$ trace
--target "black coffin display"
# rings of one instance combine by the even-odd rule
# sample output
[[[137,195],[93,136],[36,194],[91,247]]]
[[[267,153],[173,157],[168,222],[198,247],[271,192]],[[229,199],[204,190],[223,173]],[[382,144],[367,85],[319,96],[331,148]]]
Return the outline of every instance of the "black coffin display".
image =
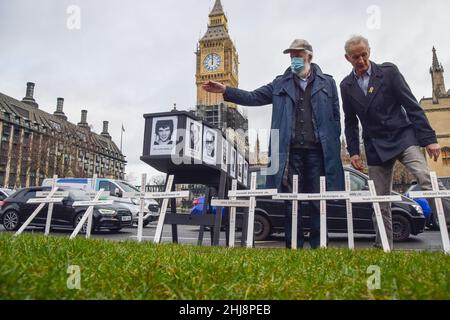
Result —
[[[233,179],[238,179],[238,189],[246,189],[249,183],[248,172],[248,162],[244,154],[238,150],[234,144],[227,140],[222,131],[188,112],[178,111],[172,112],[149,114],[144,115],[145,123],[144,145],[141,160],[157,170],[174,177],[173,191],[176,184],[201,184],[209,187],[206,197],[208,205],[212,196],[225,199]],[[172,224],[173,241],[177,243],[177,225],[200,225],[199,244],[203,241],[203,226],[212,226],[212,245],[219,245],[220,229],[222,222],[222,215],[218,214],[213,217],[205,212],[204,216],[194,217],[188,214],[176,214],[176,200],[171,200],[171,212],[166,215],[165,224]],[[217,212],[221,212],[221,208],[217,208]]]
[[[242,153],[223,135],[221,131],[188,112],[178,112],[173,112],[144,115],[145,121],[145,129],[143,153],[141,160],[161,172],[174,175],[177,180],[184,177],[187,183],[192,183],[209,185],[218,174],[224,171],[229,179],[237,179],[241,188],[247,187],[248,181],[248,161]]]

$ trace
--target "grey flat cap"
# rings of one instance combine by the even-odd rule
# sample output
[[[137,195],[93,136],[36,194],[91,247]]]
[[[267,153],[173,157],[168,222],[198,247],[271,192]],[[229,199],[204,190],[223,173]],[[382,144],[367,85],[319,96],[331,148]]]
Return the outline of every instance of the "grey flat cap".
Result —
[[[291,45],[288,49],[284,50],[283,54],[287,54],[294,50],[305,50],[313,52],[313,49],[311,45],[306,40],[302,39],[296,39]]]

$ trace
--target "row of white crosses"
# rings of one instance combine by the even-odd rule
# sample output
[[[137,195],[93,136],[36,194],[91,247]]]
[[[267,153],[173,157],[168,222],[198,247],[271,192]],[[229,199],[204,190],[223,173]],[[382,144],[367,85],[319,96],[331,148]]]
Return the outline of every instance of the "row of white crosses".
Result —
[[[160,211],[160,214],[156,230],[154,237],[154,243],[160,244],[161,241],[163,228],[167,210],[169,198],[170,199],[186,198],[189,197],[189,191],[179,191],[171,192],[172,187],[174,179],[174,175],[170,175],[168,178],[165,192],[145,192],[146,180],[147,175],[143,173],[141,181],[141,188],[140,192],[130,192],[124,193],[124,197],[138,198],[140,202],[140,206],[138,222],[137,239],[141,243],[143,236],[143,225],[145,206],[145,200],[148,199],[154,199],[152,200],[162,199],[163,201]]]
[[[58,191],[57,182],[58,176],[54,175],[52,182],[52,186],[50,191],[36,192],[36,198],[31,198],[27,200],[27,204],[39,204],[39,205],[30,216],[22,225],[15,234],[16,236],[21,235],[24,231],[48,203],[45,231],[45,235],[48,236],[50,232],[54,204],[63,202],[64,198],[69,196],[69,191]],[[78,234],[87,220],[86,238],[90,238],[92,226],[93,213],[94,207],[102,205],[109,205],[113,204],[113,200],[100,200],[100,197],[106,197],[110,194],[106,192],[102,189],[95,194],[88,193],[95,198],[91,201],[77,201],[73,203],[73,207],[79,207],[88,206],[88,208],[80,221],[71,235],[69,239],[74,239]],[[95,187],[97,177],[95,174],[92,181]]]
[[[409,195],[412,198],[423,198],[434,199],[435,203],[436,210],[435,214],[437,214],[441,233],[441,236],[445,253],[450,254],[450,243],[444,211],[442,202],[442,198],[450,198],[450,190],[440,190],[436,172],[431,172],[430,174],[432,186],[433,191],[418,191],[410,192]]]
[[[373,181],[369,181],[369,192],[351,192],[350,172],[345,172],[345,191],[327,192],[325,176],[320,178],[320,193],[316,194],[298,193],[298,176],[293,176],[293,192],[284,194],[275,189],[256,189],[257,173],[252,173],[250,190],[237,190],[237,180],[233,180],[232,189],[228,194],[229,200],[221,200],[213,199],[211,203],[213,207],[230,207],[230,226],[229,231],[230,247],[234,247],[235,237],[236,207],[249,208],[246,245],[249,249],[253,247],[255,208],[256,210],[256,198],[270,196],[274,199],[292,201],[292,249],[297,249],[298,201],[320,201],[320,247],[327,248],[327,201],[340,200],[345,200],[346,204],[349,248],[354,250],[354,241],[352,203],[373,203],[375,215],[384,252],[391,252],[381,212],[380,203],[401,201],[401,196],[395,196],[389,195],[377,196]],[[142,242],[143,232],[143,223],[146,199],[162,199],[163,201],[154,239],[154,243],[160,243],[169,199],[184,198],[189,197],[189,191],[171,192],[174,179],[173,175],[169,176],[166,186],[166,192],[145,193],[146,175],[143,173],[141,183],[141,192],[124,193],[124,197],[140,198],[140,206],[137,235],[138,242]],[[69,192],[59,191],[56,185],[57,176],[54,176],[51,190],[46,192],[38,192],[35,199],[29,199],[27,203],[39,203],[38,207],[15,234],[20,235],[45,206],[49,204],[46,222],[45,235],[49,234],[54,203],[61,203]],[[430,172],[433,191],[424,191],[410,192],[411,198],[424,198],[435,199],[437,213],[439,221],[444,251],[450,254],[450,245],[442,202],[442,198],[450,198],[450,190],[439,190],[438,180],[435,172]],[[74,239],[87,221],[86,239],[90,237],[91,233],[94,207],[113,204],[113,200],[101,199],[110,195],[102,189],[92,195],[94,200],[73,202],[75,207],[88,206],[87,210],[69,238]],[[93,181],[95,187],[97,178],[94,174]],[[239,198],[249,198],[249,200],[236,200]]]
[[[278,193],[276,189],[256,190],[256,173],[252,173],[251,182],[251,190],[236,191],[237,182],[233,181],[232,189],[228,194],[230,200],[212,200],[211,206],[231,207],[230,214],[230,247],[234,247],[235,231],[235,216],[237,207],[249,207],[246,246],[249,248],[253,247],[253,232],[254,218],[256,203],[256,197],[261,197],[272,196],[272,199],[292,201],[292,241],[291,245],[292,249],[297,249],[298,201],[320,201],[320,245],[323,249],[327,247],[327,201],[338,200],[346,200],[348,236],[348,244],[350,249],[354,249],[354,239],[352,205],[354,203],[373,203],[375,215],[384,252],[391,252],[381,212],[380,203],[389,203],[403,200],[400,195],[387,195],[377,196],[375,186],[373,181],[369,180],[369,192],[360,191],[352,192],[351,187],[350,172],[345,172],[345,191],[326,192],[326,181],[325,177],[321,177],[320,182],[320,193],[316,194],[306,194],[298,193],[298,176],[293,176],[293,192],[288,194]],[[444,213],[441,198],[450,197],[450,191],[439,191],[436,174],[432,172],[431,177],[433,184],[433,191],[412,192],[410,197],[417,198],[421,197],[428,198],[435,198],[440,225],[444,251],[450,254],[450,248]],[[235,199],[250,197],[249,201]]]
[[[58,192],[58,187],[56,187],[56,183],[58,176],[54,175],[51,190],[47,192],[36,192],[36,198],[31,198],[27,200],[27,204],[40,204],[29,217],[22,225],[19,229],[15,234],[15,236],[21,235],[30,224],[48,203],[48,207],[46,223],[45,231],[45,235],[48,236],[50,232],[51,220],[52,219],[53,207],[55,203],[62,203],[63,199],[68,195],[68,192]]]

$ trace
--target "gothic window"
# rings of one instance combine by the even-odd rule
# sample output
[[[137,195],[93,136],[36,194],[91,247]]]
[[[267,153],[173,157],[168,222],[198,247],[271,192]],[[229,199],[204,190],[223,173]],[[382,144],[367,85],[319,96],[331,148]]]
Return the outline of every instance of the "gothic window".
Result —
[[[444,165],[449,166],[450,166],[450,147],[444,147],[442,150],[442,157]]]

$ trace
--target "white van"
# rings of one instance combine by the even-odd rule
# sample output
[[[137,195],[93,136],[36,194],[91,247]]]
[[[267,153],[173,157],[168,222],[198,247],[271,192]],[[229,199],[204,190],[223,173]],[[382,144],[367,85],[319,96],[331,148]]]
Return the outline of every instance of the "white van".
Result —
[[[138,189],[127,182],[123,181],[103,178],[97,178],[95,184],[92,178],[58,178],[56,184],[57,186],[64,187],[69,187],[77,189],[81,189],[87,191],[98,191],[101,189],[110,192],[110,197],[115,202],[129,209],[132,213],[134,222],[138,222],[139,206],[139,200],[134,198],[125,198],[121,196],[126,192],[139,192]],[[159,204],[154,200],[145,200],[144,219],[144,226],[151,222],[157,220],[159,216]],[[45,186],[51,186],[54,179],[45,179],[42,185]]]

